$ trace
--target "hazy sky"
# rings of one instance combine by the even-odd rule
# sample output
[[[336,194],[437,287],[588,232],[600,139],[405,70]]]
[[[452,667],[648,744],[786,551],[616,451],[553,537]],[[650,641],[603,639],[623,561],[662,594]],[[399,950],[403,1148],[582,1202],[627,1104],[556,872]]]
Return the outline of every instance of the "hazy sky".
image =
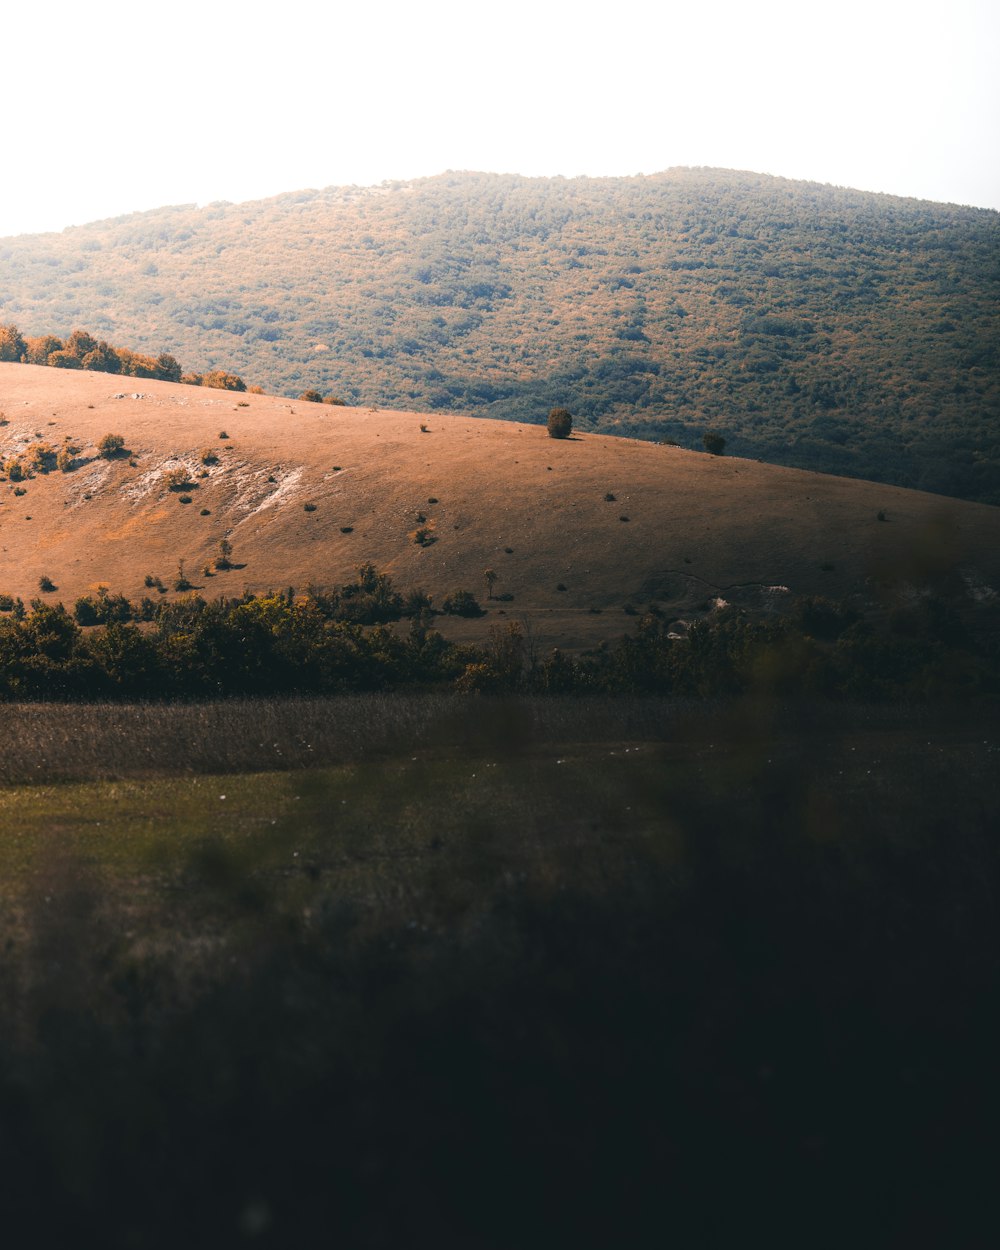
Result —
[[[167,204],[259,198],[297,189],[431,175],[451,168],[562,175],[651,173],[675,165],[714,165],[1000,209],[1000,7],[995,0],[866,0],[759,0],[586,4],[584,0],[433,0],[321,6],[310,0],[254,5],[241,0],[107,0],[95,8],[51,0],[39,10],[22,2],[0,17],[0,52],[6,123],[0,194],[0,235],[40,231]]]

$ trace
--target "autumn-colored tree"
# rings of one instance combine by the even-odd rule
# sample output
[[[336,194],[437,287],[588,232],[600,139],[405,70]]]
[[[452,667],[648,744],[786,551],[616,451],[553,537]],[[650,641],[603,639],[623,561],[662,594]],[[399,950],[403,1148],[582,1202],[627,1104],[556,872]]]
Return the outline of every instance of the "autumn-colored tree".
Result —
[[[69,369],[80,369],[82,366],[80,358],[70,351],[61,348],[50,353],[45,363],[50,367]]]
[[[49,357],[52,353],[63,349],[63,341],[50,335],[29,338],[25,340],[26,350],[25,355],[28,363],[42,365],[47,365]]]
[[[76,357],[81,361],[91,352],[97,348],[98,344],[96,339],[86,331],[82,329],[75,329],[67,339],[64,345],[64,350]]]
[[[27,346],[16,325],[10,323],[0,326],[0,362],[20,362],[27,352]]]
[[[114,374],[121,373],[121,360],[118,352],[102,339],[96,346],[83,357],[82,365],[85,370]]]
[[[246,390],[245,384],[239,376],[220,370],[214,370],[201,376],[201,385],[212,388],[242,392]]]

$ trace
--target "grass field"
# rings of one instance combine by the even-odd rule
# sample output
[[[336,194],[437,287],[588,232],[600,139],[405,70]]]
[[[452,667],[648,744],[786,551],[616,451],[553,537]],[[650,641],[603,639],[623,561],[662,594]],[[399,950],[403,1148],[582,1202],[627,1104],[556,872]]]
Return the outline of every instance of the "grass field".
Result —
[[[17,1245],[482,1247],[722,1244],[756,1227],[778,1244],[974,1244],[988,1217],[997,1098],[1000,721],[986,712],[752,704],[708,707],[653,701],[369,699],[151,707],[6,708],[0,846],[0,1167],[5,1222]]]

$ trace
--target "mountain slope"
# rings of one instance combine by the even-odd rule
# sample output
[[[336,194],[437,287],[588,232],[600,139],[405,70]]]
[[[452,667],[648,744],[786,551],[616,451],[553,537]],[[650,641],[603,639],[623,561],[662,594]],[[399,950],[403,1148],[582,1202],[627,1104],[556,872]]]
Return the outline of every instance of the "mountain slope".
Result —
[[[358,403],[539,421],[553,404],[568,405],[588,428],[698,446],[706,428],[719,429],[737,454],[1000,502],[1000,370],[1000,214],[719,170],[674,170],[650,177],[564,180],[463,173],[374,188],[327,188],[249,204],[171,207],[47,235],[0,240],[0,319],[16,321],[25,334],[66,334],[77,326],[140,350],[173,352],[187,369],[231,368],[269,390],[295,395],[310,385]]]
[[[626,611],[654,604],[671,620],[703,616],[716,598],[770,611],[786,607],[795,596],[820,594],[866,607],[884,601],[888,591],[958,573],[964,589],[987,601],[1000,584],[1000,509],[900,489],[596,434],[551,441],[542,428],[452,416],[341,408],[150,381],[121,390],[122,378],[3,363],[0,367],[0,449],[8,462],[44,442],[57,449],[67,437],[80,449],[73,468],[0,483],[0,591],[30,599],[46,576],[57,589],[40,597],[68,602],[103,585],[139,600],[148,573],[172,585],[180,559],[194,585],[207,596],[313,585],[326,590],[353,579],[358,564],[371,561],[402,589],[422,587],[439,606],[449,592],[468,589],[486,602],[485,569],[497,573],[490,613],[480,622],[451,621],[452,636],[478,636],[498,620],[525,618],[542,644],[578,647],[620,635],[635,624]],[[106,433],[122,434],[131,458],[102,459],[96,447]],[[232,570],[203,576],[224,537],[232,543]],[[180,467],[190,486],[172,490],[167,475]]]

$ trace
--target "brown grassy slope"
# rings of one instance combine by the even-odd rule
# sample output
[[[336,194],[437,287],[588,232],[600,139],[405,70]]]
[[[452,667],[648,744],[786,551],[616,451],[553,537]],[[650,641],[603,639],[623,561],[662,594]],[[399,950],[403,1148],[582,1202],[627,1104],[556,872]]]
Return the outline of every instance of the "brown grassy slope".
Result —
[[[920,577],[930,566],[957,565],[977,592],[1000,585],[1000,510],[906,490],[610,437],[587,435],[561,442],[547,438],[544,428],[452,416],[341,408],[143,380],[0,363],[0,450],[6,458],[41,438],[57,446],[67,435],[84,447],[75,470],[34,476],[17,497],[11,481],[0,482],[0,591],[35,598],[43,574],[59,588],[46,598],[71,602],[101,584],[138,599],[148,572],[171,584],[181,558],[195,587],[208,596],[274,588],[339,585],[365,560],[390,573],[399,588],[422,587],[439,602],[454,589],[470,589],[485,601],[484,569],[497,571],[496,594],[512,594],[513,601],[492,604],[486,621],[450,628],[472,637],[497,620],[530,618],[534,632],[546,645],[579,646],[618,635],[633,624],[622,607],[657,602],[670,617],[697,615],[716,596],[747,605],[782,604],[799,593],[874,599],[878,583],[891,576]],[[184,505],[163,476],[180,464],[196,475],[206,446],[220,455]],[[121,433],[136,462],[100,460],[95,444],[107,432]],[[234,569],[206,578],[200,573],[224,536],[232,542]],[[423,548],[413,538],[422,527],[436,540]]]

